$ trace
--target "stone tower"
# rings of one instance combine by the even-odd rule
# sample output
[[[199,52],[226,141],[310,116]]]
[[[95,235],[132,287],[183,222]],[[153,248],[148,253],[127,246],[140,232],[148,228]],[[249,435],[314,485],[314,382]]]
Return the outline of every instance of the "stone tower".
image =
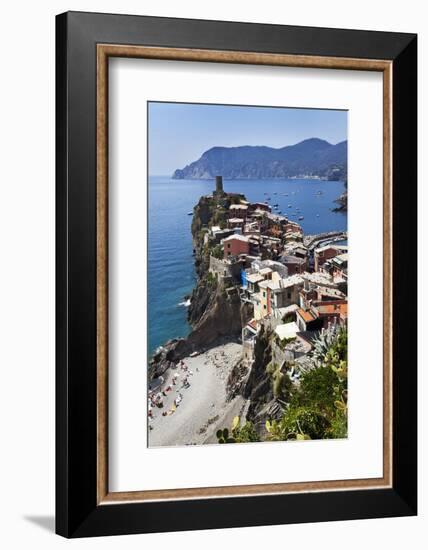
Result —
[[[215,194],[219,196],[224,195],[223,182],[222,176],[218,176],[220,175],[216,176],[216,185]]]

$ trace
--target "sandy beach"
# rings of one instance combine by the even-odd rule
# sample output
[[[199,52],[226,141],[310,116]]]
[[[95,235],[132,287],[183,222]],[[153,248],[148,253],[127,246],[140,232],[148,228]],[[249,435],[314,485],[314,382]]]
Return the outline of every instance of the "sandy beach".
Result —
[[[230,426],[234,416],[240,414],[245,406],[245,401],[242,397],[238,397],[226,404],[226,383],[228,375],[234,366],[241,358],[242,348],[239,343],[227,343],[215,347],[195,357],[188,357],[183,360],[185,369],[178,365],[176,369],[170,369],[165,373],[162,387],[156,389],[155,393],[164,390],[170,385],[172,389],[162,396],[164,408],[152,407],[152,418],[149,417],[149,447],[201,444],[218,442],[215,433],[219,427]],[[173,406],[175,400],[178,406]]]

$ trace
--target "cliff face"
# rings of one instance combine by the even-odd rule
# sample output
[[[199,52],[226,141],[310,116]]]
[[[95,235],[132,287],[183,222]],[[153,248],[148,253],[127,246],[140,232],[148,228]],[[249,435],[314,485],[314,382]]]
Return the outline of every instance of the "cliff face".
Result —
[[[205,241],[206,226],[220,224],[225,218],[229,205],[245,197],[241,195],[230,195],[224,194],[217,197],[202,197],[194,209],[194,214],[192,222],[192,230],[195,264],[198,280],[190,298],[191,302],[188,311],[188,320],[192,327],[192,331],[186,339],[176,339],[166,343],[161,351],[151,358],[149,368],[150,378],[161,375],[175,362],[194,351],[209,347],[219,340],[236,338],[241,335],[242,325],[248,321],[249,315],[248,307],[241,305],[238,288],[233,285],[225,286],[211,275],[208,270],[210,254],[214,251]]]
[[[258,335],[256,340],[254,352],[254,361],[250,375],[243,389],[243,396],[250,400],[250,406],[248,411],[247,418],[257,424],[258,420],[263,422],[266,419],[260,414],[268,403],[273,400],[273,395],[271,379],[266,369],[272,358],[272,352],[270,342],[270,334],[266,332],[263,328]]]
[[[255,179],[284,178],[307,174],[322,176],[333,180],[340,180],[346,176],[347,168],[347,141],[333,145],[321,139],[311,138],[294,145],[276,149],[263,146],[217,147],[207,150],[199,159],[183,168],[175,171],[173,175],[174,179],[211,179],[217,174],[222,174],[227,179]]]
[[[230,374],[227,383],[227,388],[229,399],[233,399],[237,395],[241,395],[247,400],[248,406],[246,414],[246,419],[252,422],[256,430],[260,436],[266,435],[266,431],[265,424],[268,419],[276,418],[281,411],[280,407],[274,395],[272,373],[268,370],[272,360],[272,347],[271,343],[272,333],[262,327],[257,336],[254,351],[254,360],[251,366],[243,362],[236,365]]]
[[[198,282],[192,293],[190,306],[188,310],[188,320],[194,329],[187,339],[195,345],[208,345],[223,337],[235,337],[240,335],[243,321],[247,321],[246,308],[241,307],[238,288],[234,286],[225,286],[209,273],[209,259],[214,250],[205,239],[205,227],[213,225],[220,225],[225,222],[228,209],[231,204],[245,198],[243,195],[236,195],[224,194],[222,195],[201,197],[194,210],[194,215],[192,223],[192,231],[195,261],[195,267],[198,277]]]
[[[219,286],[211,295],[208,300],[206,307],[199,307],[199,303],[194,307],[200,314],[198,320],[194,323],[192,331],[188,338],[189,342],[196,347],[206,347],[212,344],[221,338],[235,338],[241,336],[242,322],[241,302],[237,288],[225,289]],[[198,300],[199,292],[194,299],[196,303]]]

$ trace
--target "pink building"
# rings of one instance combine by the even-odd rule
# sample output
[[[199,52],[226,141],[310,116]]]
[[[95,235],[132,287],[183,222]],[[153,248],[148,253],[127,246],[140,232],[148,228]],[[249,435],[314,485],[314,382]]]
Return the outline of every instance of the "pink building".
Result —
[[[225,259],[231,256],[237,256],[241,254],[249,254],[250,243],[248,237],[243,236],[236,234],[238,235],[233,235],[223,240],[224,252],[224,257]]]

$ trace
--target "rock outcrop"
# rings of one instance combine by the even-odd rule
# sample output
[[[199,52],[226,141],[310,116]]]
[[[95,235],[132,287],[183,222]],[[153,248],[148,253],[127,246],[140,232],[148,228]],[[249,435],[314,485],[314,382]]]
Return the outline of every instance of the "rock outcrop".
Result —
[[[347,211],[348,199],[348,195],[346,190],[337,200],[336,198],[335,202],[339,205],[332,210],[335,212],[345,212]]]
[[[242,393],[244,397],[250,400],[250,405],[247,416],[249,420],[255,421],[260,411],[273,397],[271,379],[266,369],[272,358],[272,352],[270,342],[271,334],[262,327],[257,337],[254,352],[254,360],[251,371]]]
[[[339,198],[334,201],[340,206],[334,208],[333,211],[338,212],[347,212],[348,202],[348,193],[347,186],[348,188],[347,179],[344,183],[345,189],[345,191],[341,194]]]
[[[173,364],[194,351],[199,351],[213,345],[218,341],[224,339],[236,339],[240,337],[243,324],[247,323],[249,316],[249,307],[241,304],[238,286],[233,284],[225,285],[209,273],[209,259],[211,251],[204,238],[207,225],[221,223],[231,203],[244,199],[243,195],[225,194],[219,197],[213,196],[206,196],[201,198],[195,207],[192,223],[192,230],[195,264],[198,280],[190,298],[190,305],[188,309],[188,321],[192,327],[192,331],[187,338],[170,340],[152,356],[149,366],[149,377],[153,378],[161,375]]]

